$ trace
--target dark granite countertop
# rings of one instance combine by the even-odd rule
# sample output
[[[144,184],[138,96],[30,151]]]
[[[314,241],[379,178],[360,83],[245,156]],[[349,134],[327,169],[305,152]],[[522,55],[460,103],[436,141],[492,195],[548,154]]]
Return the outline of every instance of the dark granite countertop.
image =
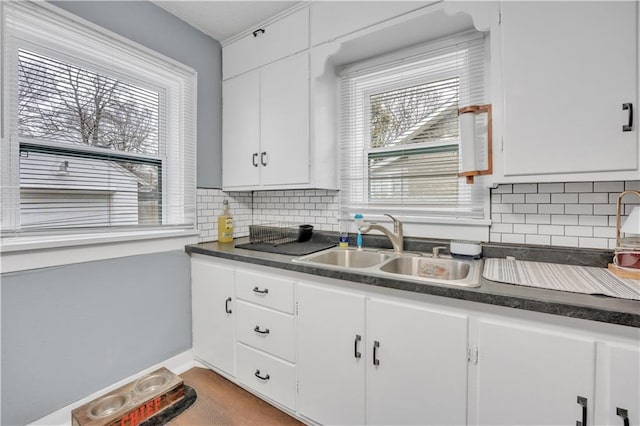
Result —
[[[331,278],[390,288],[525,310],[640,328],[640,302],[603,296],[582,294],[528,287],[495,282],[482,278],[481,286],[474,288],[417,283],[406,280],[368,275],[355,271],[330,269],[292,262],[293,256],[281,255],[236,248],[232,243],[209,242],[186,246],[185,251],[189,254],[195,253]],[[576,249],[535,246],[521,246],[505,244],[485,244],[483,248],[483,256],[488,257],[498,257],[513,256],[517,259],[589,266],[606,267],[612,256],[612,252],[605,250]],[[429,252],[434,245],[448,245],[448,241],[406,238],[404,250]],[[373,247],[389,248],[386,238],[375,235],[365,235],[364,247]],[[337,237],[328,233],[313,238],[330,238],[336,242]],[[248,238],[235,239],[235,244],[248,243]]]

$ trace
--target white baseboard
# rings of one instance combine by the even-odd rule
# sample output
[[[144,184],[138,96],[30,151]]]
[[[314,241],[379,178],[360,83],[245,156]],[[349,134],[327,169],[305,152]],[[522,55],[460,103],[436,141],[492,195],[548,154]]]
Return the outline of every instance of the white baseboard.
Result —
[[[34,426],[71,426],[71,414],[72,410],[98,397],[149,373],[161,367],[165,367],[176,374],[181,374],[197,365],[194,360],[192,350],[188,350],[164,361],[148,368],[109,386],[46,416],[41,418],[30,424]]]

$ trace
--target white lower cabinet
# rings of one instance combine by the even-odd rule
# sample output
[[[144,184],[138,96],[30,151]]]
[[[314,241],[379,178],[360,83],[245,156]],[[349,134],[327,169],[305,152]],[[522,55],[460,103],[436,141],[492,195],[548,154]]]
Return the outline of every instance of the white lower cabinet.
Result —
[[[234,351],[235,347],[234,328],[234,279],[233,268],[219,265],[204,257],[191,257],[192,311],[192,322],[193,352],[195,357],[211,365],[232,376],[235,374],[234,367]]]
[[[198,256],[192,256],[193,348],[195,356],[266,400],[310,423],[352,425],[538,425],[623,426],[640,424],[640,329],[496,307],[399,292],[316,277],[312,282],[309,275]]]
[[[309,284],[299,284],[297,293],[298,307],[298,348],[299,412],[315,421],[324,424],[385,424],[458,425],[466,423],[467,340],[467,320],[465,316],[438,312],[415,304],[392,302],[353,293],[332,290]]]
[[[301,414],[321,424],[361,425],[365,423],[365,371],[366,355],[364,338],[365,326],[365,297],[360,294],[331,289],[326,286],[303,283],[297,285],[297,313],[298,378],[299,384],[298,409]]]
[[[486,425],[572,425],[580,423],[585,426],[593,424],[596,350],[596,341],[570,335],[546,326],[537,327],[516,325],[506,322],[478,321],[477,361],[474,357],[477,385],[477,412],[471,424]]]
[[[602,357],[602,368],[598,378],[597,394],[599,399],[597,407],[596,424],[602,424],[619,426],[640,425],[640,349],[639,345],[632,346],[613,343],[602,344],[598,355]]]
[[[270,399],[291,409],[295,409],[295,394],[296,376],[295,365],[284,361],[261,351],[256,350],[238,342],[237,347],[237,377],[238,381]]]

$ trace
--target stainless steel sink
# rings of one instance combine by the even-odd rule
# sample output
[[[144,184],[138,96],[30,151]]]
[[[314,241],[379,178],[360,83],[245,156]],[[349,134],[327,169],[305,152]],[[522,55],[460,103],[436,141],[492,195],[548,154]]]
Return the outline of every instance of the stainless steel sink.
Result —
[[[358,250],[354,248],[333,248],[294,259],[294,262],[364,273],[368,275],[380,276],[405,280],[421,283],[443,284],[470,287],[480,286],[483,260],[476,260],[456,259],[445,256],[434,258],[430,254],[414,253],[395,253],[390,251],[372,250]]]
[[[380,267],[380,271],[405,276],[417,279],[423,279],[429,281],[438,281],[472,283],[475,274],[471,274],[473,268],[474,264],[472,261],[468,261],[445,258],[437,258],[437,259],[414,256],[401,256],[393,259]]]
[[[345,268],[366,268],[378,265],[382,263],[390,258],[390,254],[378,251],[362,250],[343,248],[334,248],[311,254],[294,260],[295,261],[320,264]]]

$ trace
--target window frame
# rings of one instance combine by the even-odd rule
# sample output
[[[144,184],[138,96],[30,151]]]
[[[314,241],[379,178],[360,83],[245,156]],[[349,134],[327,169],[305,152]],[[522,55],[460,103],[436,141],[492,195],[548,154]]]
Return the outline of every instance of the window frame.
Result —
[[[383,222],[388,220],[382,213],[390,213],[405,223],[405,229],[412,229],[407,235],[423,235],[438,238],[462,238],[487,241],[489,237],[490,215],[490,200],[489,189],[485,179],[479,178],[476,185],[481,185],[483,189],[482,204],[483,218],[479,219],[452,216],[448,217],[430,216],[419,208],[395,205],[381,206],[370,202],[370,194],[365,194],[367,207],[353,206],[358,203],[341,201],[341,209],[340,220],[348,224],[353,222],[353,214],[357,212],[365,214],[365,220]],[[484,37],[483,44],[486,52],[489,40],[473,30],[458,34],[357,63],[347,65],[337,70],[340,86],[345,76],[360,76],[389,69],[391,64],[403,62],[412,57],[423,57],[430,52],[434,52],[443,47],[480,37]],[[370,148],[370,104],[367,100],[369,96],[391,90],[453,77],[466,78],[467,70],[459,73],[443,71],[423,78],[412,76],[408,79],[359,91],[356,101],[366,105],[358,125],[364,125],[363,135],[357,136],[364,138],[364,151],[361,156],[363,181],[369,182],[367,162],[369,153],[375,150],[380,150],[401,152],[402,149],[390,148]],[[419,143],[404,145],[405,150],[428,146],[430,148],[438,146],[457,146],[460,153],[460,137],[453,141]],[[339,101],[339,118],[344,119],[343,103]],[[343,188],[344,169],[340,171],[340,188]],[[488,69],[488,58],[483,57],[485,75]],[[339,152],[339,161],[343,161],[345,153]],[[466,185],[463,179],[459,179],[459,187]],[[488,96],[488,88],[485,82],[485,96]],[[340,149],[344,148],[341,140]],[[358,107],[351,106],[352,111]]]
[[[16,269],[7,261],[12,255],[64,247],[66,252],[78,246],[107,244],[113,248],[114,244],[121,243],[130,248],[123,250],[104,250],[102,254],[84,256],[88,259],[118,257],[138,253],[142,246],[135,248],[136,242],[166,239],[173,248],[183,247],[185,243],[197,242],[195,145],[197,76],[193,69],[48,3],[36,4],[29,2],[18,4],[12,2],[0,4],[0,19],[4,25],[0,34],[2,80],[0,86],[3,101],[0,106],[0,123],[2,175],[2,251],[3,271]],[[18,136],[17,125],[17,71],[8,72],[10,67],[18,64],[18,53],[21,48],[59,60],[71,59],[68,63],[94,71],[159,93],[159,120],[166,120],[159,132],[158,156]],[[124,229],[117,227],[53,229],[42,229],[31,231],[19,231],[20,179],[19,153],[21,145],[61,151],[69,150],[99,157],[110,157],[138,161],[142,158],[160,162],[159,176],[162,180],[162,223],[156,226],[140,225]],[[78,60],[78,45],[109,46],[108,53],[92,52]],[[158,251],[145,242],[142,252],[156,252],[168,247],[164,244],[157,244]],[[138,60],[125,69],[123,58],[134,57]],[[179,201],[177,213],[167,210],[175,200]],[[74,263],[63,256],[53,264]],[[60,33],[51,34],[47,32],[60,26]],[[177,111],[182,114],[176,118],[170,111]],[[26,29],[33,29],[33,34],[25,34]],[[33,26],[42,21],[42,28]],[[16,20],[6,26],[9,19]]]

